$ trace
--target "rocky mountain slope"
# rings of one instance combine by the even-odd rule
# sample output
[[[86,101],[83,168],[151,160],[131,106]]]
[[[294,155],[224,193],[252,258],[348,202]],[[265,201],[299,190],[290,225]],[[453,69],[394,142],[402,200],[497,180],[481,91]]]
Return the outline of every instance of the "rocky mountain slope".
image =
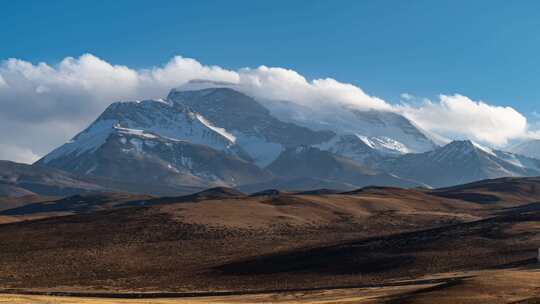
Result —
[[[535,176],[540,175],[540,161],[535,159],[500,151],[485,148],[471,141],[456,141],[432,151],[418,154],[407,154],[393,159],[387,160],[378,165],[383,170],[404,178],[424,183],[434,187],[442,187],[467,183],[480,180],[504,177]]]
[[[192,91],[172,90],[166,100],[151,100],[115,103],[108,107],[98,119],[69,142],[39,160],[36,164],[68,171],[81,176],[102,178],[136,184],[201,187],[224,186],[238,187],[244,185],[263,184],[272,180],[324,179],[334,183],[346,182],[353,187],[375,183],[382,185],[417,185],[380,172],[371,172],[368,179],[366,174],[350,175],[346,178],[336,179],[339,174],[328,177],[312,176],[306,171],[304,175],[289,176],[288,172],[267,170],[283,153],[301,146],[314,146],[327,151],[318,162],[313,156],[309,160],[313,164],[326,162],[325,158],[343,159],[350,158],[359,163],[380,160],[382,156],[381,147],[388,146],[388,141],[352,135],[339,135],[329,130],[314,130],[288,122],[281,121],[253,98],[229,88],[212,88]],[[353,168],[361,168],[355,162],[346,160]]]
[[[382,153],[387,154],[419,153],[429,151],[437,147],[437,145],[427,132],[422,130],[402,115],[393,112],[376,110],[363,110],[348,106],[334,106],[328,109],[322,109],[299,105],[293,102],[279,101],[267,101],[265,103],[274,115],[288,121],[316,130],[331,130],[336,133],[337,137],[346,136],[358,136],[370,147]]]
[[[63,196],[82,192],[101,191],[105,191],[106,188],[91,181],[81,179],[74,175],[63,171],[37,165],[29,165],[16,163],[8,161],[0,161],[0,190],[1,196],[12,196],[16,197],[20,196],[41,194],[39,195]]]
[[[530,157],[540,159],[540,140],[536,139],[531,139],[518,144],[513,146],[508,149],[508,151],[514,153]]]
[[[368,185],[411,187],[419,186],[438,187],[454,185],[488,178],[540,175],[539,160],[517,154],[484,148],[470,141],[456,141],[441,147],[436,144],[434,138],[401,115],[389,111],[362,110],[349,106],[334,106],[326,111],[287,101],[257,100],[237,90],[234,85],[199,81],[189,86],[171,90],[165,99],[113,103],[91,125],[68,142],[39,160],[37,165],[57,168],[85,178],[107,179],[112,187],[119,183],[167,188],[151,194],[175,193],[175,189],[199,189],[218,186],[233,187],[257,191],[267,187],[307,190],[311,187],[337,187],[342,191]]]
[[[392,175],[368,168],[361,165],[351,159],[339,156],[330,152],[321,150],[313,147],[301,146],[284,151],[267,169],[277,176],[286,176],[292,179],[299,179],[303,177],[308,177],[339,182],[352,185],[356,188],[368,186],[381,185],[404,187],[406,188],[411,187],[421,186],[421,184],[396,177]]]
[[[65,170],[84,176],[96,176],[136,183],[195,186],[204,187],[214,185],[233,185],[269,179],[270,174],[254,164],[251,157],[234,140],[226,131],[214,126],[199,114],[190,110],[187,106],[158,100],[149,100],[138,102],[125,102],[112,104],[95,122],[69,142],[49,154],[37,163]]]

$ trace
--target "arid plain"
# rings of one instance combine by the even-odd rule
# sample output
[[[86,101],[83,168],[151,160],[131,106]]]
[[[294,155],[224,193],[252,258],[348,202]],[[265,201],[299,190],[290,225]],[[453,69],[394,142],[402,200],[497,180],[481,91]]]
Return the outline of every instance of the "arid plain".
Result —
[[[437,190],[371,187],[349,192],[322,190],[296,193],[269,191],[248,195],[226,188],[215,188],[191,196],[158,198],[113,194],[96,197],[77,196],[68,200],[47,198],[2,211],[5,223],[0,226],[0,269],[1,301],[12,303],[197,303],[205,302],[242,303],[272,302],[293,303],[311,302],[324,303],[435,303],[495,303],[537,303],[540,292],[540,272],[536,258],[540,239],[540,180],[535,178],[504,178]]]

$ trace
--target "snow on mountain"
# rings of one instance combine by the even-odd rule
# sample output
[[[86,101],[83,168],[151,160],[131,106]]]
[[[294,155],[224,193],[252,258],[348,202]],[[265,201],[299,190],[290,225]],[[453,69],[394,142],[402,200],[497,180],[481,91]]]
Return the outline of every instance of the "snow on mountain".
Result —
[[[520,143],[509,148],[508,151],[513,153],[522,155],[533,158],[540,159],[540,139],[531,139],[533,140],[528,140]]]
[[[37,162],[41,164],[53,167],[81,175],[96,176],[136,183],[144,182],[206,187],[206,186],[223,185],[231,186],[239,183],[267,180],[268,174],[252,163],[253,159],[238,143],[239,137],[224,128],[215,125],[208,119],[186,105],[165,100],[146,100],[142,101],[122,102],[112,103],[97,120],[67,143],[53,151]]]
[[[76,136],[69,142],[50,153],[41,160],[42,164],[47,164],[55,159],[67,156],[80,154],[94,151],[104,144],[109,135],[117,131],[136,132],[140,135],[154,136],[152,134],[173,140],[181,140],[196,144],[205,145],[221,151],[225,151],[244,157],[248,156],[234,143],[234,137],[219,128],[215,127],[200,115],[181,105],[177,105],[158,100],[147,100],[131,102],[117,102],[109,106],[100,117],[85,130]]]
[[[374,142],[377,139],[370,139],[362,136],[354,135],[337,135],[329,141],[318,145],[314,145],[316,148],[352,159],[358,162],[359,164],[368,165],[381,161],[386,156],[382,154]]]
[[[75,141],[54,151],[52,156],[44,158],[37,163],[64,170],[78,175],[104,177],[113,180],[119,180],[129,183],[137,183],[175,186],[179,185],[195,187],[224,186],[233,186],[255,181],[264,181],[270,179],[271,175],[250,162],[240,158],[235,154],[217,150],[205,145],[195,144],[185,140],[179,140],[166,137],[143,130],[121,127],[114,125],[109,132],[103,132],[99,135],[108,134],[104,141],[99,140],[99,145],[88,149],[90,145],[82,144],[80,140],[88,135],[78,137]],[[84,149],[73,149],[73,145],[80,144]],[[61,154],[69,151],[72,153]]]
[[[499,158],[518,167],[529,169],[538,170],[540,173],[540,160],[522,155],[504,151],[496,150],[491,151]]]
[[[290,123],[284,122],[271,115],[270,111],[260,104],[254,99],[244,94],[229,88],[211,88],[194,91],[186,91],[185,88],[172,90],[166,99],[175,105],[186,106],[201,115],[215,126],[227,132],[234,139],[234,143],[241,147],[259,166],[263,167],[269,164],[278,157],[281,152],[287,148],[302,145],[308,145],[319,144],[328,140],[334,136],[332,132],[325,130],[315,131]]]
[[[312,178],[330,183],[337,181],[342,184],[359,185],[369,182],[377,182],[381,185],[404,185],[421,184],[439,187],[496,177],[540,175],[540,161],[524,156],[491,149],[470,141],[454,141],[440,148],[431,137],[403,116],[393,112],[365,111],[343,106],[315,109],[294,103],[278,101],[258,101],[230,87],[235,85],[201,81],[189,83],[200,90],[172,89],[166,99],[121,102],[113,103],[87,128],[67,143],[45,156],[38,163],[82,175],[102,177],[134,183],[144,183],[201,187],[212,186],[235,186],[258,183],[262,185],[277,181],[282,184],[286,179]],[[289,168],[295,172],[294,176],[286,176]],[[376,178],[367,172],[373,168]],[[323,167],[330,172],[319,171]]]
[[[412,153],[405,145],[398,141],[391,138],[382,136],[383,137],[374,137],[358,136],[358,138],[371,148],[388,154],[401,154]]]
[[[468,140],[455,141],[429,152],[414,154],[408,154],[382,162],[377,167],[401,177],[422,182],[434,187],[442,187],[466,183],[484,179],[514,176],[532,176],[540,174],[540,161],[512,154],[490,149]]]
[[[373,110],[359,110],[352,107],[332,105],[321,105],[317,108],[310,107],[287,101],[275,101],[269,100],[264,102],[265,106],[269,108],[273,115],[287,121],[292,122],[316,130],[331,130],[340,135],[354,135],[362,138],[366,144],[383,153],[396,154],[425,152],[435,149],[437,145],[428,134],[402,115],[393,112]]]
[[[397,154],[426,152],[450,141],[421,129],[411,121],[398,113],[374,110],[360,110],[352,106],[329,104],[322,104],[314,106],[304,105],[300,102],[271,100],[259,100],[260,104],[269,110],[278,119],[316,130],[330,130],[340,135],[352,135],[361,136],[372,142],[372,147],[384,153]],[[238,84],[203,80],[192,80],[175,91],[186,91],[206,89],[227,88],[238,91],[243,91]],[[333,141],[339,140],[334,137]]]
[[[370,110],[372,111],[362,111],[350,109],[357,119],[353,122],[356,132],[368,137],[376,137],[381,139],[387,143],[389,138],[393,143],[400,143],[391,145],[383,145],[387,149],[392,147],[396,151],[404,151],[405,148],[407,152],[425,152],[434,149],[436,146],[420,129],[409,120],[398,113]]]
[[[194,186],[233,186],[248,182],[263,182],[271,176],[263,168],[277,158],[284,149],[304,144],[317,144],[328,140],[335,135],[329,131],[314,131],[289,123],[283,122],[271,116],[268,110],[246,95],[230,89],[215,88],[196,91],[171,91],[167,99],[121,102],[113,103],[86,129],[77,135],[70,141],[42,158],[38,163],[81,175],[96,176],[131,182],[145,182]]]

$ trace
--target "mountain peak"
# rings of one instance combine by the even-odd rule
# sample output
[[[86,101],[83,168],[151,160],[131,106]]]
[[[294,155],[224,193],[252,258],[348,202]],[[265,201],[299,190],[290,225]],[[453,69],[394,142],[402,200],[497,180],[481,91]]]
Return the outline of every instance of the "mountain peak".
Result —
[[[471,140],[467,139],[465,140],[455,140],[446,145],[439,149],[439,151],[453,151],[458,152],[464,154],[481,151],[481,152],[486,153],[490,155],[495,155],[493,151],[489,148],[483,146]]]
[[[517,144],[509,148],[508,151],[514,153],[538,159],[540,159],[540,139],[530,139],[523,142]]]
[[[207,116],[233,114],[241,114],[253,116],[261,115],[268,116],[270,112],[254,99],[234,89],[226,87],[216,87],[197,90],[181,90],[175,89],[171,90],[167,98],[167,101],[176,105],[182,105],[187,106],[195,111]],[[207,117],[212,120],[212,117]]]
[[[205,79],[193,79],[182,85],[170,91],[190,91],[206,89],[217,88],[233,88],[237,89],[239,87],[236,83],[224,81],[216,81]]]

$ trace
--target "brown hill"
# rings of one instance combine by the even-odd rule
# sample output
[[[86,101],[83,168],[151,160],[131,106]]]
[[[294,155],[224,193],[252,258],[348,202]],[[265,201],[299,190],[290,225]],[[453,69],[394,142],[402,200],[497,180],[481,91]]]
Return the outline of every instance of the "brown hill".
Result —
[[[168,198],[163,201],[149,199],[151,205],[117,209],[114,200],[97,206],[113,206],[101,211],[0,225],[0,286],[16,288],[76,289],[95,290],[136,290],[173,291],[296,288],[336,285],[381,283],[398,278],[412,278],[444,271],[484,269],[527,263],[535,255],[540,228],[538,207],[523,199],[521,207],[514,199],[528,192],[536,180],[526,178],[521,185],[518,180],[511,180],[513,187],[505,186],[508,180],[497,180],[453,189],[431,191],[373,187],[345,193],[322,192],[292,193],[270,191],[249,197],[227,188],[214,189],[189,197]],[[474,187],[501,198],[496,204],[487,204],[483,201],[473,202],[450,198],[451,191],[474,193]]]
[[[438,196],[463,200],[478,203],[507,205],[505,206],[521,205],[525,203],[531,203],[540,201],[540,178],[536,177],[529,178],[504,178],[481,181],[453,187],[437,189],[429,192]]]

